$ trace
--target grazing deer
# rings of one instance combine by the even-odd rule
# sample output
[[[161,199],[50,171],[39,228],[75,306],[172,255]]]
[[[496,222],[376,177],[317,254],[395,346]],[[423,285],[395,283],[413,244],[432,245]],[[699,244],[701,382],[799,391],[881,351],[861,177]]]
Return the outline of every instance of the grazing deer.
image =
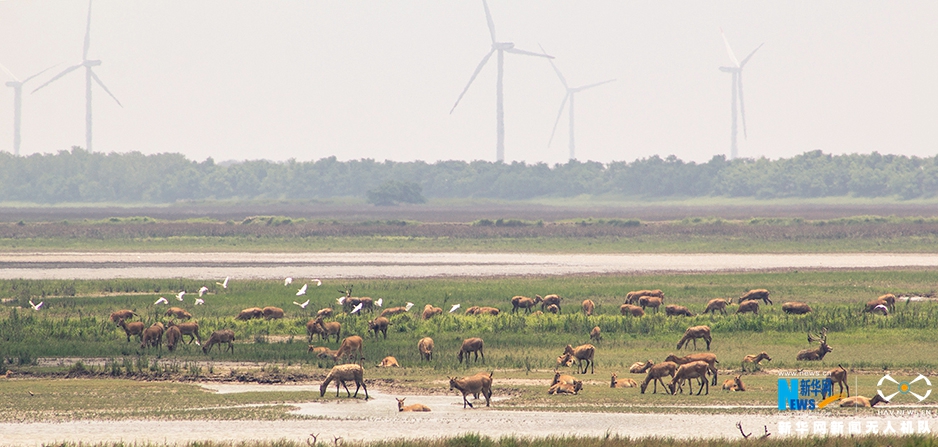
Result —
[[[418,341],[418,350],[420,354],[422,360],[428,361],[432,360],[432,352],[434,347],[434,343],[431,337],[425,337]]]
[[[707,394],[709,394],[709,380],[707,380],[707,375],[709,371],[709,364],[705,361],[693,361],[679,366],[672,380],[668,386],[672,395],[676,394],[678,391],[683,392],[683,383],[686,379],[690,384],[689,395],[693,394],[693,388],[691,379],[697,379],[699,384],[698,396],[706,386]]]
[[[828,372],[828,377],[831,381],[831,394],[833,391],[833,386],[835,383],[839,385],[839,393],[843,394],[845,386],[847,392],[846,396],[849,397],[849,385],[847,381],[847,371],[840,364],[837,368],[833,369]],[[826,398],[827,396],[823,387],[822,390],[822,398]]]
[[[709,370],[713,377],[711,384],[717,386],[718,372],[716,365],[719,361],[717,359],[715,354],[711,353],[697,353],[695,354],[690,354],[680,358],[673,354],[668,355],[665,360],[671,362],[681,365],[687,363],[695,361],[706,361],[709,365]]]
[[[470,354],[475,353],[475,361],[479,361],[479,356],[481,355],[483,364],[485,363],[484,354],[484,343],[482,339],[477,337],[473,337],[464,340],[460,349],[457,355],[460,364],[462,363],[464,355],[468,366]]]
[[[628,316],[641,317],[645,314],[644,310],[640,307],[635,305],[629,304],[623,304],[620,308],[621,315]]]
[[[664,383],[663,378],[667,376],[673,378],[677,369],[679,367],[677,363],[670,361],[665,361],[658,364],[655,364],[650,367],[644,380],[640,387],[641,394],[644,394],[650,381],[654,383],[654,389],[653,393],[657,393],[657,384],[660,382],[665,390],[668,389],[666,384]]]
[[[708,313],[715,314],[716,311],[720,311],[723,315],[727,315],[726,308],[727,306],[732,303],[732,298],[728,299],[717,298],[709,301],[705,309],[702,313],[704,314]]]
[[[510,301],[513,307],[512,309],[512,313],[516,313],[519,308],[522,309],[527,313],[531,313],[533,308],[536,304],[535,300],[531,298],[523,296],[513,296]]]
[[[737,314],[744,313],[750,313],[759,314],[759,302],[755,300],[750,300],[740,303],[740,304],[736,312]]]
[[[687,307],[678,305],[672,305],[674,304],[665,306],[666,316],[684,316],[691,317],[695,316]]]
[[[786,314],[801,315],[806,314],[812,312],[811,307],[805,303],[801,302],[787,302],[782,304],[782,309]]]
[[[431,304],[427,304],[424,309],[422,313],[422,319],[427,320],[432,317],[437,315],[441,315],[443,312],[442,308],[432,306]]]
[[[806,349],[799,352],[796,357],[797,360],[814,361],[819,361],[823,359],[826,354],[832,352],[833,348],[828,345],[826,339],[827,329],[823,327],[819,336],[813,336],[808,332],[808,343],[820,342],[819,347],[814,349]]]
[[[592,315],[595,309],[595,303],[591,300],[587,299],[582,302],[582,308],[585,314],[585,315],[590,316]]]
[[[546,308],[551,305],[557,305],[557,312],[555,313],[560,313],[561,309],[561,305],[562,297],[556,294],[550,294],[542,298],[538,295],[535,295],[535,301],[540,302],[542,311],[546,311]]]
[[[693,340],[695,350],[697,349],[696,344],[696,339],[703,338],[706,343],[706,349],[710,351],[710,346],[712,339],[710,332],[710,326],[702,325],[698,326],[689,327],[685,332],[683,336],[677,345],[677,349],[681,349],[687,341]]]
[[[742,362],[741,368],[743,372],[747,372],[747,366],[751,365],[753,371],[760,369],[760,361],[765,360],[771,361],[772,360],[767,353],[764,351],[756,355],[746,355]]]
[[[375,339],[379,338],[378,337],[378,333],[381,332],[386,340],[387,338],[387,334],[388,326],[392,324],[390,322],[386,317],[380,316],[373,320],[368,322],[369,329],[374,332]]]
[[[631,304],[636,304],[641,296],[649,296],[658,297],[664,300],[664,293],[659,289],[654,290],[640,290],[628,292],[626,296],[626,303]]]
[[[769,299],[769,291],[765,289],[754,289],[747,292],[742,296],[740,297],[739,302],[742,303],[749,300],[762,300],[766,304],[770,305],[774,303]]]

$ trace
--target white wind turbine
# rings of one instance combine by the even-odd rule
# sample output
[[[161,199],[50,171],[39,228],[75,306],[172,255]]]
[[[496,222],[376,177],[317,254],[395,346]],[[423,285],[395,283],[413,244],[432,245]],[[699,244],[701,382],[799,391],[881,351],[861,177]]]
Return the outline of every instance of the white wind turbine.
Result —
[[[93,72],[92,67],[101,65],[101,60],[88,60],[88,53],[90,46],[91,3],[91,0],[89,0],[88,16],[81,63],[68,68],[55,76],[45,83],[33,90],[33,93],[55,81],[69,73],[85,66],[86,76],[86,148],[89,152],[92,150],[92,79],[95,82],[122,107],[122,105],[103,83],[97,75]]]
[[[743,97],[742,74],[743,68],[754,54],[764,43],[761,44],[755,49],[741,62],[738,61],[722,29],[720,30],[730,58],[733,63],[732,67],[720,66],[719,70],[732,74],[732,97],[731,112],[732,116],[731,135],[731,148],[730,159],[736,159],[738,154],[737,145],[737,92],[739,98],[738,100],[745,138],[747,138],[745,116],[745,110]]]
[[[514,43],[510,42],[499,42],[496,40],[495,27],[489,9],[485,0],[483,0],[483,4],[492,42],[491,49],[482,59],[475,70],[466,86],[459,96],[450,112],[452,114],[459,102],[491,56],[497,51],[498,55],[497,59],[496,114],[497,127],[496,131],[497,135],[497,161],[504,161],[504,124],[503,101],[503,72],[504,52],[531,56],[544,57],[552,59],[553,56],[531,52],[514,48]]]
[[[13,80],[6,82],[6,86],[13,88],[14,92],[14,123],[13,146],[13,151],[14,155],[18,156],[20,151],[21,137],[20,129],[21,127],[21,120],[22,86],[27,82],[52,68],[52,67],[47,68],[20,81],[11,71],[0,63],[0,68]]]
[[[613,79],[578,87],[570,87],[565,78],[560,71],[552,61],[548,60],[566,90],[566,94],[562,102],[549,140],[548,147],[550,146],[565,106],[569,99],[569,160],[575,160],[575,151],[574,110],[574,102],[575,94],[581,91],[585,90],[615,81],[617,79]],[[541,46],[542,52],[547,53]]]

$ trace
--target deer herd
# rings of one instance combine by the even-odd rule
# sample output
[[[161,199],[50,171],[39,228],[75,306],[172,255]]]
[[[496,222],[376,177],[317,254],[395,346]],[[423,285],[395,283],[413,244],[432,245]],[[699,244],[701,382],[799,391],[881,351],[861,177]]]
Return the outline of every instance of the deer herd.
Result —
[[[691,395],[697,383],[697,395],[708,394],[711,385],[717,386],[718,362],[716,353],[706,352],[681,356],[671,354],[658,364],[652,360],[636,362],[629,368],[629,373],[646,375],[640,383],[630,378],[619,379],[616,372],[611,373],[610,388],[638,388],[643,395],[651,384],[653,393],[658,393],[658,383],[667,394],[683,393],[685,382]],[[335,313],[332,308],[323,308],[306,323],[310,354],[336,363],[322,383],[320,390],[323,397],[329,384],[335,381],[337,398],[341,385],[352,398],[346,382],[355,382],[355,396],[363,388],[366,401],[369,397],[364,378],[364,339],[357,335],[345,336],[337,350],[311,344],[316,335],[321,342],[333,338],[337,344],[342,336],[342,324],[336,321],[324,321]],[[119,310],[110,314],[110,320],[123,330],[127,341],[136,336],[142,349],[160,348],[165,334],[167,350],[172,351],[188,336],[188,344],[197,343],[207,355],[215,344],[225,345],[224,352],[234,352],[235,332],[227,328],[213,331],[203,346],[198,323],[190,320],[193,316],[183,309],[173,306],[164,315],[173,318],[165,325],[158,321],[148,326],[140,321],[128,321],[139,315],[130,310]],[[626,293],[625,302],[619,307],[622,317],[641,318],[647,312],[657,312],[663,306],[667,317],[692,317],[697,315],[685,306],[664,303],[666,295],[660,290],[639,290]],[[485,397],[486,407],[490,405],[494,372],[483,372],[472,376],[449,378],[450,389],[462,393],[464,407],[474,407],[466,396]],[[592,344],[568,345],[557,358],[557,368],[575,365],[578,374],[595,373],[596,346]],[[539,304],[539,313],[560,313],[563,298],[555,294],[543,296],[515,296],[510,299],[512,315],[521,311],[530,315]],[[765,351],[745,356],[741,362],[740,373],[722,383],[723,391],[743,392],[747,389],[742,380],[743,375],[760,369],[762,361],[772,361]],[[835,350],[827,342],[827,327],[816,333],[808,333],[807,342],[818,346],[797,352],[797,361],[819,361]],[[736,314],[759,314],[759,304],[774,305],[767,289],[753,289],[737,298]],[[689,326],[676,345],[676,349],[698,349],[697,340],[702,338],[706,351],[710,350],[713,339],[709,325]],[[366,324],[377,341],[381,335],[386,340],[392,316],[408,313],[413,303],[404,307],[389,308]],[[485,362],[483,338],[472,337],[464,340],[456,355],[457,362]],[[583,382],[556,370],[547,394],[577,395],[583,388]],[[368,297],[352,297],[350,286],[337,301],[345,313],[374,312],[375,301]],[[241,311],[234,319],[240,321],[263,318],[268,320],[284,318],[284,310],[276,307],[253,307]],[[887,294],[865,304],[864,312],[888,315],[897,300],[893,294]],[[709,301],[701,312],[726,315],[735,298],[717,298]],[[850,394],[846,369],[840,366],[827,373],[832,385],[840,385],[840,394]],[[422,362],[433,361],[433,338],[423,336],[416,345]],[[814,311],[808,304],[801,302],[786,302],[781,305],[782,312],[793,315],[804,315]],[[871,406],[885,401],[854,396],[842,401],[845,406]],[[499,308],[472,306],[467,309],[466,315],[499,315]],[[431,411],[422,404],[404,405],[404,399],[397,399],[399,412]],[[427,304],[420,317],[425,320],[444,314],[442,308]],[[593,300],[582,301],[582,311],[587,316],[592,316],[598,307]],[[395,356],[387,356],[376,367],[401,367]],[[590,333],[590,342],[599,343],[602,339],[602,329],[596,325]]]

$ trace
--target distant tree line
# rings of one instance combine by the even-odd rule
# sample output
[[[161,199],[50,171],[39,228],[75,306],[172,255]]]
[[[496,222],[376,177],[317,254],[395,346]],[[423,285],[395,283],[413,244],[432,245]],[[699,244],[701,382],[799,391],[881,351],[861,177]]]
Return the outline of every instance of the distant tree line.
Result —
[[[555,165],[477,161],[399,162],[365,159],[342,162],[333,157],[307,162],[249,161],[217,165],[211,158],[198,163],[181,154],[97,153],[75,147],[70,151],[19,157],[0,152],[0,201],[47,203],[76,202],[123,202],[166,203],[184,200],[229,199],[314,199],[347,196],[367,197],[372,203],[405,202],[419,203],[423,197],[517,199],[605,194],[649,198],[713,196],[766,198],[843,196],[916,198],[938,195],[938,157],[922,158],[871,153],[834,156],[817,150],[786,159],[728,159],[719,155],[704,163],[684,162],[673,156],[662,158],[655,156],[630,162],[599,163],[574,161]]]

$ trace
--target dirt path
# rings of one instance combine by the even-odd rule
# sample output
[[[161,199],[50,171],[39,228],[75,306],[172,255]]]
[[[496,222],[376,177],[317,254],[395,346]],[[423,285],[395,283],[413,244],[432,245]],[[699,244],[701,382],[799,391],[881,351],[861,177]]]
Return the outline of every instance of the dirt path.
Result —
[[[584,254],[441,253],[303,253],[297,254],[229,253],[0,253],[0,279],[101,279],[124,278],[178,278],[208,279],[230,277],[234,279],[279,279],[287,276],[329,279],[386,277],[393,278],[439,277],[456,276],[487,277],[517,275],[562,275],[600,273],[605,274],[622,273],[736,271],[831,268],[838,269],[909,267],[938,267],[938,254],[659,254],[590,255]]]

